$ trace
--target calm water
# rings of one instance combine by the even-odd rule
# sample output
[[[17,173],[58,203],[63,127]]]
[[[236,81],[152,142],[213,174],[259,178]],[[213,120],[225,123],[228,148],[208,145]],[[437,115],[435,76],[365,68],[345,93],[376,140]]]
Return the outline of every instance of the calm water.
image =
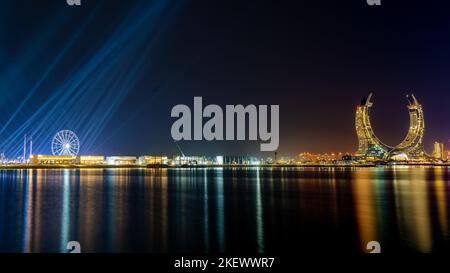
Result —
[[[66,252],[67,241],[80,241],[83,252],[182,252],[273,253],[303,251],[354,253],[364,251],[366,243],[373,240],[380,241],[383,252],[450,252],[449,233],[450,169],[437,167],[398,167],[394,168],[295,168],[276,169],[266,168],[139,169],[27,170],[0,170],[0,252]]]

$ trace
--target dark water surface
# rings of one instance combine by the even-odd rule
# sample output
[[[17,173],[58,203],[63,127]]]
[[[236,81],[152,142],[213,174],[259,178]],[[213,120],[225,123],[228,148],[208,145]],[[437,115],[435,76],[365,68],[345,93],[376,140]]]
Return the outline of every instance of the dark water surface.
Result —
[[[449,209],[450,170],[444,167],[382,167],[378,168],[220,168],[170,169],[118,169],[0,170],[0,252],[66,252],[67,241],[80,241],[83,252],[179,252],[274,253],[304,251],[352,253],[365,251],[366,242],[375,240],[380,242],[383,252],[450,252],[449,233]]]

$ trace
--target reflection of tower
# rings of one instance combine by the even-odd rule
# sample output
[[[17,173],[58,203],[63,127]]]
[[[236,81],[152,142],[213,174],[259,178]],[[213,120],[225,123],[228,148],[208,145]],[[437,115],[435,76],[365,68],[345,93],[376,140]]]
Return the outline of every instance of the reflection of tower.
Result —
[[[376,136],[372,128],[370,120],[370,112],[372,105],[373,105],[371,101],[372,93],[370,93],[368,97],[364,97],[360,105],[357,106],[355,123],[356,127],[356,131],[358,139],[358,150],[356,153],[356,155],[365,159],[372,160],[379,160],[383,159],[392,148],[386,145],[379,140]]]
[[[377,213],[377,207],[376,200],[384,197],[385,191],[377,191],[377,184],[382,180],[374,175],[374,173],[366,169],[352,173],[352,179],[356,182],[352,184],[352,191],[355,214],[357,226],[357,230],[361,244],[361,249],[365,252],[367,243],[374,240],[378,240],[382,239],[383,224],[385,223],[379,213]]]
[[[433,236],[435,220],[431,217],[430,208],[431,203],[429,201],[432,188],[434,183],[430,183],[427,179],[430,170],[420,168],[404,172],[393,172],[393,182],[395,186],[394,197],[398,205],[395,206],[396,208],[397,223],[399,223],[399,228],[402,232],[402,236],[409,242],[411,247],[417,251],[427,253],[431,251],[433,246]],[[446,190],[444,185],[442,189]],[[433,214],[433,217],[439,218]],[[433,198],[436,198],[433,193]]]

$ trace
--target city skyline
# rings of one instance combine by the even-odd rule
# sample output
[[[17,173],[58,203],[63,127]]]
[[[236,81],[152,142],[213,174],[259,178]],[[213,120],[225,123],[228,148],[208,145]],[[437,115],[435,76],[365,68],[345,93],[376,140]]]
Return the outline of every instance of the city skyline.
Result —
[[[5,95],[0,99],[0,151],[11,157],[21,156],[24,133],[33,137],[35,152],[50,153],[49,143],[55,132],[66,128],[77,132],[81,140],[81,152],[87,154],[178,154],[178,149],[170,137],[170,110],[176,104],[189,104],[194,96],[202,96],[206,104],[280,104],[280,137],[279,154],[292,156],[304,151],[318,152],[355,152],[358,142],[354,129],[354,110],[361,97],[372,91],[378,96],[372,115],[374,131],[389,145],[397,145],[408,132],[408,112],[401,108],[406,93],[413,93],[421,100],[425,113],[426,134],[424,140],[426,152],[432,153],[435,140],[448,145],[450,129],[445,120],[450,114],[446,101],[450,100],[448,73],[450,66],[442,61],[448,57],[450,21],[443,10],[431,5],[388,3],[379,7],[368,7],[364,0],[359,3],[286,3],[279,5],[251,1],[237,6],[225,2],[201,3],[180,1],[176,3],[139,1],[128,3],[122,1],[90,2],[75,8],[68,8],[63,0],[43,3],[28,3],[17,1],[7,3],[1,13],[2,25],[8,27],[2,33],[0,92]],[[271,153],[260,153],[257,143],[244,141],[234,142],[191,141],[178,143],[188,154],[249,154],[268,157]],[[358,25],[348,18],[357,18]],[[8,13],[21,14],[12,18]],[[400,10],[404,16],[396,17]]]
[[[194,137],[200,140],[205,129],[201,118],[210,117],[205,126],[209,127],[209,141],[222,141],[224,129],[216,126],[223,126],[223,112],[219,105],[210,104],[203,111],[202,97],[194,97],[194,116],[192,117],[190,107],[186,105],[177,105],[172,112],[173,117],[179,118],[174,124],[176,130],[180,130],[180,139],[174,140],[179,153],[175,155],[159,154],[149,154],[137,156],[97,155],[80,154],[80,142],[78,136],[71,130],[62,130],[56,133],[51,142],[52,154],[45,154],[33,153],[33,139],[25,135],[23,145],[23,155],[21,160],[9,159],[2,154],[1,159],[1,164],[13,164],[10,166],[46,166],[101,167],[120,166],[137,167],[202,166],[239,165],[255,166],[264,165],[298,166],[315,164],[333,166],[374,166],[388,164],[424,164],[447,165],[450,152],[445,149],[444,143],[435,140],[432,153],[427,153],[424,148],[425,124],[424,112],[420,103],[413,93],[406,96],[408,103],[407,107],[410,119],[408,132],[402,142],[394,146],[387,145],[377,137],[372,126],[372,92],[362,99],[361,103],[356,107],[355,118],[355,130],[358,140],[358,147],[356,152],[342,152],[319,154],[307,152],[299,153],[294,157],[282,155],[278,158],[278,151],[274,151],[273,157],[257,157],[250,154],[244,155],[231,155],[226,152],[212,157],[199,154],[185,154],[178,143],[185,137],[192,141],[192,133],[191,123],[195,128]],[[235,132],[241,140],[245,139],[245,131],[256,140],[258,132],[258,119],[267,125],[267,113],[258,118],[257,106],[227,105],[226,122],[226,131],[236,125],[237,131],[226,132],[227,138],[234,139]],[[274,129],[278,139],[278,112],[275,116],[275,125],[269,125],[273,133]],[[204,114],[214,110],[214,114]],[[264,108],[267,112],[267,106],[258,106]],[[272,112],[271,116],[272,122],[274,117]]]
[[[361,159],[372,161],[388,161],[397,159],[403,157],[407,160],[418,161],[427,161],[428,158],[447,158],[446,154],[450,154],[444,141],[433,141],[433,151],[429,152],[426,151],[424,145],[425,128],[424,115],[421,105],[413,94],[405,96],[409,102],[408,111],[410,119],[408,132],[400,144],[393,146],[388,146],[377,137],[372,126],[373,121],[371,117],[372,108],[373,104],[372,99],[372,92],[369,95],[364,97],[361,102],[356,108],[355,117],[355,133],[358,139],[358,145],[356,151],[349,152],[335,151],[322,153],[315,153],[318,157],[338,154],[341,156],[354,156]],[[80,142],[77,136],[73,131],[65,129],[58,132],[54,135],[51,144],[52,155],[75,156],[79,155],[80,147]],[[239,135],[251,128],[255,129],[258,128],[256,107],[249,108],[245,105],[229,106],[231,111],[236,111],[234,114],[234,121],[229,124],[240,123],[239,118],[248,115],[241,125],[240,132],[234,132]],[[25,134],[23,139],[22,148],[22,161],[31,160],[32,155],[43,155],[38,151],[33,154],[33,138]],[[174,144],[178,149],[175,154],[168,154],[172,156],[180,156],[184,157],[185,155],[178,142],[183,142],[182,138],[181,140],[174,140]],[[244,154],[240,153],[233,155],[226,151],[219,154],[229,156],[242,155],[253,156],[255,153]],[[295,154],[295,157],[300,156],[305,153],[315,155],[307,151],[300,151]],[[190,115],[186,118],[195,124],[197,118]],[[15,158],[8,159],[2,152],[2,160],[14,162]],[[197,152],[187,155],[190,156],[206,156]],[[273,157],[267,152],[265,157],[260,157],[261,159]],[[193,107],[202,111],[201,104]],[[165,155],[169,153],[161,153],[159,154],[152,154],[152,156]],[[255,108],[253,113],[249,112],[245,115],[245,112]],[[275,159],[278,153],[275,149],[273,154]],[[114,157],[110,154],[102,154],[107,156]],[[209,153],[206,157],[213,157]],[[219,141],[211,139],[207,141]],[[281,155],[289,158],[289,155]],[[188,108],[187,104],[182,106]],[[196,99],[201,101],[201,97]],[[224,129],[219,129],[222,133]],[[188,142],[193,140],[183,140]],[[220,107],[215,104],[214,107]],[[441,156],[435,156],[436,153]],[[69,160],[75,160],[74,157]]]
[[[144,267],[159,271],[298,271],[311,262],[316,270],[324,265],[391,268],[391,264],[409,265],[423,252],[436,257],[450,253],[450,3],[441,0],[2,0],[0,11],[0,251],[12,263],[65,269],[68,266],[86,268],[79,259],[115,268],[136,266],[142,260]],[[389,258],[390,266],[385,267],[376,257]]]

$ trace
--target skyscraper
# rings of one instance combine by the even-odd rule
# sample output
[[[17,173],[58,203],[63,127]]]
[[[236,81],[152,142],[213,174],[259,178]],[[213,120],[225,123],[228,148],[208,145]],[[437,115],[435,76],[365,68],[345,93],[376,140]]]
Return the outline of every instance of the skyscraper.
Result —
[[[417,100],[414,95],[408,95],[407,98],[409,103],[408,108],[410,119],[410,125],[407,135],[401,143],[393,147],[391,147],[383,143],[374,133],[370,120],[370,111],[373,104],[371,103],[372,92],[357,106],[355,123],[358,140],[358,149],[355,155],[366,160],[397,160],[401,157],[403,160],[418,161],[426,161],[429,156],[425,153],[423,141],[425,130],[424,118],[422,106]]]
[[[441,142],[434,142],[434,145],[433,156],[435,159],[444,160],[446,159],[445,156],[444,144]]]

